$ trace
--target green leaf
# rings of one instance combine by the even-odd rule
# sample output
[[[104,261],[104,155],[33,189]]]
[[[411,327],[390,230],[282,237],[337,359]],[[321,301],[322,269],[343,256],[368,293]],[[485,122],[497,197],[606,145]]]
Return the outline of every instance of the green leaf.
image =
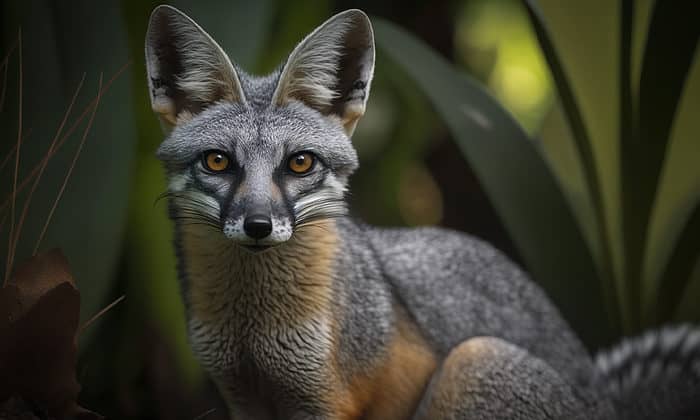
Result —
[[[659,180],[646,247],[644,266],[643,302],[644,314],[648,322],[670,322],[666,315],[667,311],[662,308],[667,304],[674,304],[659,301],[659,294],[667,294],[661,290],[682,280],[667,278],[664,272],[675,272],[675,269],[669,269],[668,265],[678,247],[676,244],[686,228],[689,215],[700,200],[700,167],[697,163],[697,156],[700,156],[700,145],[697,134],[700,130],[700,120],[697,115],[700,104],[700,61],[696,50],[696,59],[687,78],[673,124],[669,141],[665,153],[665,159]],[[690,295],[683,291],[685,301],[698,301],[700,294]],[[700,290],[691,286],[685,290]],[[663,311],[663,315],[655,313],[656,310]],[[696,304],[695,311],[700,314]],[[693,282],[690,277],[686,281]],[[688,309],[693,308],[691,304]]]
[[[557,53],[550,33],[543,15],[535,0],[521,0],[529,16],[541,48],[548,64],[565,114],[577,149],[590,199],[593,206],[597,231],[597,243],[592,245],[599,247],[599,275],[602,279],[606,307],[611,315],[609,322],[615,322],[613,315],[617,306],[617,291],[615,290],[611,244],[608,231],[608,224],[598,172],[596,161],[593,152],[591,140],[580,109],[561,61]]]
[[[98,3],[83,0],[71,3],[71,7],[58,7],[49,1],[3,3],[2,10],[8,22],[17,22],[22,25],[23,41],[23,126],[25,134],[31,128],[31,134],[22,145],[19,180],[23,180],[45,154],[81,77],[86,74],[85,82],[63,134],[97,94],[100,73],[104,72],[104,82],[130,61],[117,2],[110,1]],[[117,78],[101,99],[84,147],[50,224],[40,250],[58,247],[64,252],[71,266],[81,293],[81,317],[86,320],[102,308],[112,287],[125,228],[131,165],[136,135],[131,107],[124,105],[131,104],[130,69]],[[50,161],[34,195],[21,236],[16,259],[17,263],[30,256],[54,200],[63,181],[85,126],[87,117]],[[16,74],[8,78],[9,93],[3,114],[1,157],[15,141],[4,141],[16,138],[18,104]],[[10,177],[0,176],[0,199],[6,196]],[[17,26],[6,31],[3,44],[8,45],[16,38]],[[15,54],[10,59],[10,67],[15,71],[19,57]]]
[[[623,148],[625,144],[629,144],[638,135],[636,114],[633,102],[631,76],[632,78],[632,48],[633,22],[635,14],[634,0],[621,0],[620,35],[619,98],[620,115],[619,130],[620,135],[619,141]],[[640,302],[639,293],[641,281],[640,276],[641,268],[637,267],[637,275],[633,277],[628,275],[623,280],[625,295],[622,299],[624,303],[623,316],[628,332],[632,329],[638,315]],[[625,263],[630,263],[629,255],[625,255]],[[627,214],[623,212],[623,223],[627,218]],[[621,162],[625,160],[623,153],[620,157]],[[623,177],[623,195],[625,181]]]
[[[588,344],[594,346],[609,342],[612,332],[600,326],[609,325],[605,312],[598,309],[603,300],[596,265],[561,189],[538,149],[538,145],[526,136],[523,130],[499,104],[471,79],[455,71],[452,65],[410,34],[388,22],[373,17],[377,42],[381,53],[387,54],[409,74],[431,102],[448,127],[480,181],[533,276],[546,290]]]
[[[644,166],[652,181],[657,181],[663,158],[685,82],[693,61],[700,34],[700,26],[697,21],[697,7],[680,7],[676,2],[656,2],[649,28],[642,66],[640,85],[640,138],[636,144],[629,144],[639,154],[639,143],[646,145],[642,159],[646,161]],[[655,189],[656,182],[650,182],[647,187]],[[653,165],[649,168],[646,164]]]
[[[700,298],[700,259],[696,264],[690,276],[690,278],[684,291],[684,295],[675,311],[674,317],[671,321],[679,323],[684,322],[700,323],[700,312],[697,303]]]
[[[268,35],[264,47],[265,54],[259,54],[257,64],[254,68],[248,68],[249,71],[255,70],[264,74],[272,71],[278,67],[281,62],[285,61],[288,55],[301,40],[332,14],[332,8],[329,0],[297,0],[293,2],[276,2],[274,14],[270,17],[274,20],[274,29],[266,31]]]
[[[657,296],[657,323],[666,322],[672,318],[689,284],[693,270],[700,257],[700,200],[688,215],[685,225],[675,244],[662,276],[663,282]]]
[[[638,135],[621,138],[621,157],[623,211],[625,216],[623,220],[625,243],[627,285],[634,286],[630,291],[631,298],[642,304],[642,292],[640,283],[650,223],[651,213],[659,185],[659,179],[678,105],[694,55],[700,33],[700,28],[692,6],[681,7],[675,2],[656,1],[652,14],[642,64],[639,91]]]
[[[635,13],[635,5],[634,0],[621,0],[620,51],[620,134],[621,144],[628,144],[637,133],[636,128],[637,121],[634,117],[634,113],[632,91],[632,46],[633,24]]]
[[[219,1],[197,2],[182,0],[170,1],[170,4],[180,9],[194,20],[221,45],[233,62],[250,71],[257,59],[262,46],[265,42],[265,37],[269,32],[274,10],[273,1],[267,0],[250,2],[240,1]]]

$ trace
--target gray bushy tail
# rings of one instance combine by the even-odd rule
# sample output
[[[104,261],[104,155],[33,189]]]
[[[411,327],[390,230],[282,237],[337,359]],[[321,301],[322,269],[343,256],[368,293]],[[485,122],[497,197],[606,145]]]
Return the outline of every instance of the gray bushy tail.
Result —
[[[596,363],[614,400],[621,420],[673,420],[700,419],[700,329],[687,325],[667,327],[652,331],[638,337],[625,340],[618,346],[597,356]]]

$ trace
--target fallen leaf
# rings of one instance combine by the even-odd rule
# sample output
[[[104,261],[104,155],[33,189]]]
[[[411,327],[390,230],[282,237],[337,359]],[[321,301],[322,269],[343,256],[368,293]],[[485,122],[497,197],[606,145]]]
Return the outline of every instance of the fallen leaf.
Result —
[[[75,285],[66,259],[60,250],[56,249],[36,255],[18,267],[13,277],[0,291],[0,379],[0,402],[16,396],[46,409],[50,417],[65,418],[88,415],[76,402],[80,388],[75,372],[77,357],[76,335],[80,312],[80,295]]]

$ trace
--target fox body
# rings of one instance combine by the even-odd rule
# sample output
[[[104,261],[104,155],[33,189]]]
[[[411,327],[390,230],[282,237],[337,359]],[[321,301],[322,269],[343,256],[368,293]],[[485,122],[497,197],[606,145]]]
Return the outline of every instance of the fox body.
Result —
[[[546,296],[521,270],[491,246],[467,235],[437,228],[378,229],[347,218],[344,197],[349,177],[359,165],[350,138],[368,98],[374,66],[374,45],[371,25],[365,14],[354,9],[334,16],[303,40],[279,69],[266,77],[251,77],[233,64],[213,39],[188,17],[168,5],[154,10],[145,41],[151,103],[168,135],[157,152],[168,175],[169,214],[175,222],[175,248],[191,346],[227,401],[233,419],[329,419],[552,418],[563,419],[670,418],[696,408],[697,376],[690,375],[681,382],[661,371],[625,382],[627,370],[659,354],[654,349],[688,347],[683,360],[696,360],[700,336],[687,328],[653,335],[641,354],[635,341],[601,358],[597,366]],[[645,412],[627,407],[633,389],[654,390],[650,383],[672,389],[682,383],[682,397],[671,402],[661,399]]]

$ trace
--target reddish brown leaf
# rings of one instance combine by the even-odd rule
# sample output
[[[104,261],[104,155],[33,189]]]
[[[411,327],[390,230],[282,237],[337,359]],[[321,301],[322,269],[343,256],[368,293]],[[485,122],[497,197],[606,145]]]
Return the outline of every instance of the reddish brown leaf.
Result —
[[[76,399],[80,389],[75,372],[77,355],[76,350],[76,335],[79,319],[80,296],[71,276],[68,264],[60,250],[55,249],[31,258],[19,267],[7,286],[0,290],[0,371],[0,402],[16,395],[45,407],[50,415],[57,418],[72,417],[83,411],[77,406]]]

